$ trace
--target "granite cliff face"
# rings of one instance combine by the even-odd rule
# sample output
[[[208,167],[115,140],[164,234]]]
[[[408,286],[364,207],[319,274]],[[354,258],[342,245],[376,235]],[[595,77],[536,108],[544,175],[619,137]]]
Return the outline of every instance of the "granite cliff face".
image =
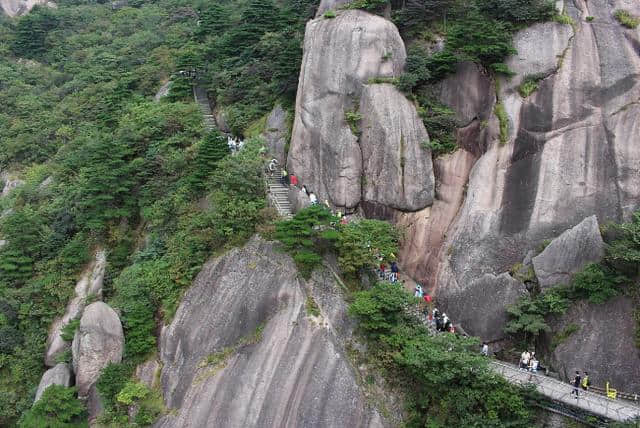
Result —
[[[306,29],[303,59],[296,102],[296,112],[287,164],[290,172],[294,173],[323,201],[328,200],[331,205],[352,211],[365,202],[411,211],[426,207],[433,200],[434,184],[430,152],[420,147],[428,138],[426,131],[418,119],[413,105],[401,94],[389,85],[378,86],[370,80],[396,77],[402,73],[406,56],[404,44],[395,25],[383,18],[358,10],[341,11],[335,19],[318,18],[309,22]]]
[[[329,272],[316,272],[310,281],[301,280],[290,257],[276,251],[273,244],[256,237],[246,245],[206,264],[185,296],[172,323],[162,330],[160,343],[161,385],[167,407],[175,410],[157,422],[156,427],[193,427],[214,426],[237,427],[382,427],[382,421],[376,410],[369,405],[358,385],[357,375],[346,358],[343,343],[352,333],[339,288]],[[314,301],[319,308],[317,313],[309,309]]]
[[[339,12],[336,19],[321,19],[323,11],[341,6],[339,1],[324,1],[316,19],[308,23],[289,163],[289,167],[310,187],[333,204],[371,216],[385,217],[407,228],[400,256],[402,269],[418,281],[428,285],[444,308],[469,331],[493,342],[504,338],[505,306],[527,291],[525,285],[507,275],[512,266],[536,256],[543,241],[555,238],[591,217],[601,223],[626,221],[640,203],[640,31],[622,27],[612,15],[619,8],[640,16],[640,4],[626,0],[598,1],[556,2],[575,24],[541,23],[517,32],[513,40],[518,53],[506,62],[517,75],[510,79],[492,77],[475,64],[461,63],[456,72],[432,88],[442,102],[453,109],[461,126],[457,134],[459,151],[428,162],[417,147],[426,136],[410,108],[399,107],[406,101],[402,95],[379,96],[373,104],[370,94],[387,90],[386,85],[371,85],[369,78],[398,76],[404,63],[404,46],[390,22],[360,11]],[[621,389],[635,387],[629,380],[628,359],[640,366],[637,349],[632,346],[620,356],[598,356],[584,366],[614,366],[607,374]],[[605,316],[600,309],[584,317],[596,331],[588,337],[594,347],[607,345],[596,318]],[[524,99],[517,89],[524,79],[531,76],[538,78],[538,89]],[[345,112],[358,110],[360,135],[353,135],[345,119]],[[634,343],[631,329],[619,331],[620,348]],[[554,364],[560,367],[573,364],[566,353],[557,353]],[[506,142],[500,143],[500,121],[508,130]],[[506,111],[506,121],[495,114],[496,108]],[[394,53],[384,61],[377,59],[390,51]],[[404,186],[409,180],[417,186],[414,190]],[[375,37],[350,36],[375,33]],[[406,141],[410,152],[402,151]],[[565,282],[574,270],[565,273]]]

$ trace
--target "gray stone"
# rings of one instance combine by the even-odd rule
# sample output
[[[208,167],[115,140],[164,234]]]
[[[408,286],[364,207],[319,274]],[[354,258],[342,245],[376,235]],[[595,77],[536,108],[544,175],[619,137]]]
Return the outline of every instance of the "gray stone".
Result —
[[[516,302],[521,297],[526,294],[525,286],[507,273],[503,273],[497,276],[490,274],[483,275],[457,294],[449,295],[445,298],[440,300],[442,304],[440,310],[445,310],[452,321],[459,324],[471,335],[480,337],[483,341],[492,342],[499,340],[505,337],[504,329],[508,320],[505,307]]]
[[[462,125],[468,125],[473,119],[487,120],[491,114],[495,102],[495,92],[493,83],[489,76],[476,64],[471,62],[464,62],[457,65],[456,73],[451,75],[446,78],[434,88],[441,102],[453,109]]]
[[[590,216],[574,227],[566,231],[554,240],[538,255],[531,260],[540,286],[544,288],[560,284],[568,284],[573,274],[579,272],[587,263],[599,262],[604,255],[604,243],[601,236],[596,216]]]
[[[365,86],[360,103],[360,111],[363,117],[360,144],[363,165],[362,172],[366,180],[363,184],[363,200],[371,204],[382,205],[405,211],[416,211],[432,204],[434,195],[434,180],[431,150],[421,147],[430,141],[421,118],[417,114],[415,107],[392,84],[373,84]]]
[[[214,113],[215,121],[217,126],[220,131],[225,133],[229,133],[232,131],[231,130],[227,122],[227,116],[225,112],[223,110],[216,107],[213,113]]]
[[[162,330],[160,342],[160,357],[163,364],[161,380],[166,405],[174,410],[157,423],[156,427],[193,427],[214,426],[237,427],[308,427],[383,426],[380,417],[368,404],[359,388],[353,371],[344,354],[341,341],[350,330],[345,304],[340,295],[340,289],[329,272],[316,272],[307,284],[300,278],[291,258],[259,238],[253,238],[248,244],[206,264],[185,296],[171,324]],[[321,311],[318,317],[308,314],[305,307],[309,289],[313,290],[313,296]],[[226,349],[231,349],[219,364],[206,362],[213,359]]]
[[[571,324],[579,329],[557,346],[552,354],[552,367],[566,380],[570,380],[576,370],[588,372],[592,385],[604,388],[607,381],[611,382],[611,387],[624,392],[640,392],[640,350],[635,345],[633,340],[637,326],[634,320],[634,312],[636,308],[632,300],[626,297],[618,297],[599,305],[584,301],[573,304],[562,318],[556,331],[561,332]]]
[[[295,213],[311,205],[311,202],[309,198],[309,195],[299,188],[294,186],[290,186],[288,196],[291,206],[292,212]]]
[[[68,304],[64,315],[54,320],[50,328],[47,341],[47,349],[45,353],[45,365],[51,367],[56,364],[56,358],[65,351],[70,348],[70,344],[62,339],[61,334],[62,330],[69,322],[80,318],[85,307],[87,299],[92,296],[98,299],[102,297],[102,289],[104,276],[106,265],[106,252],[102,248],[96,251],[94,260],[84,271],[81,277],[76,284],[75,289],[75,295]]]
[[[3,182],[4,184],[2,191],[0,193],[0,197],[4,197],[8,196],[11,191],[18,187],[22,186],[25,182],[22,180],[9,173],[2,173],[0,176],[0,182]]]
[[[295,117],[288,160],[288,170],[298,176],[300,180],[316,193],[320,201],[328,199],[332,206],[353,209],[359,204],[361,198],[362,166],[363,159],[357,136],[352,131],[346,119],[346,113],[356,111],[365,85],[370,78],[399,76],[402,72],[406,56],[403,42],[396,27],[390,22],[380,17],[357,10],[342,11],[335,19],[314,19],[307,24],[305,37],[304,52],[296,102]]]
[[[6,245],[7,244],[7,240],[1,239],[0,240],[0,249]]]
[[[156,388],[159,383],[159,377],[161,369],[161,365],[156,359],[152,359],[141,364],[136,367],[135,375],[139,380],[150,388]]]
[[[172,82],[169,80],[162,85],[157,92],[154,97],[154,101],[158,102],[159,101],[163,98],[169,94],[170,89]],[[111,4],[116,3],[115,1]]]
[[[85,308],[78,328],[75,334],[72,345],[73,361],[73,367],[76,377],[79,398],[88,398],[91,389],[99,377],[101,370],[110,363],[117,363],[121,361],[124,348],[124,338],[122,326],[116,312],[109,306],[102,302],[95,302]],[[91,407],[88,412],[92,413]]]
[[[71,386],[71,371],[69,367],[66,363],[60,363],[49,369],[43,374],[38,387],[35,398],[34,403],[38,401],[47,388],[52,385],[59,385],[67,387]]]
[[[268,150],[271,157],[277,159],[280,165],[285,165],[286,161],[286,149],[289,130],[289,126],[287,122],[287,113],[280,104],[277,104],[270,113],[267,118],[263,135]]]

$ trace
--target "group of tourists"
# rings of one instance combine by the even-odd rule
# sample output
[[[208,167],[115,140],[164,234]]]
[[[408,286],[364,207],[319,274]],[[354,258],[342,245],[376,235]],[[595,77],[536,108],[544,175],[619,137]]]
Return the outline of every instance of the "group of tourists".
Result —
[[[382,280],[394,283],[397,283],[398,281],[399,268],[397,263],[394,259],[388,268],[384,261],[383,261],[381,257],[378,257],[380,262],[379,267],[377,270],[378,275]]]
[[[584,371],[584,375],[581,376],[579,371],[576,370],[573,383],[573,389],[571,393],[573,396],[575,393],[575,398],[578,399],[579,395],[579,389],[581,388],[586,391],[591,384],[589,378],[588,372]]]
[[[228,135],[227,140],[228,147],[232,155],[236,155],[239,151],[243,149],[245,143],[244,140],[240,140],[229,136]]]
[[[529,371],[532,372],[536,372],[541,369],[539,360],[535,357],[535,352],[531,352],[527,350],[522,352],[519,363],[519,370]]]
[[[297,176],[293,174],[289,174],[283,166],[280,170],[280,176],[279,178],[282,185],[286,187],[291,186],[298,188],[299,184],[299,180]],[[315,193],[309,189],[304,184],[300,188],[303,194],[309,198],[310,205],[318,205],[319,203],[318,199]],[[331,211],[333,215],[337,216],[341,224],[345,224],[348,223],[348,218],[340,211],[334,212],[331,208],[329,201],[325,199],[324,205]],[[275,174],[279,167],[279,163],[277,159],[273,158],[267,163],[267,170],[271,175]]]

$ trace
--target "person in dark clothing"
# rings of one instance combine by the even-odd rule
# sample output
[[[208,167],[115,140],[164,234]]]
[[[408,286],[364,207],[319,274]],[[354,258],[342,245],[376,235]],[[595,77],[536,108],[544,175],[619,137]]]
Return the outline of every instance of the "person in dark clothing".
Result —
[[[573,389],[571,393],[573,396],[574,392],[577,400],[578,399],[579,393],[579,389],[581,385],[581,377],[578,370],[577,372],[576,370],[573,385]]]

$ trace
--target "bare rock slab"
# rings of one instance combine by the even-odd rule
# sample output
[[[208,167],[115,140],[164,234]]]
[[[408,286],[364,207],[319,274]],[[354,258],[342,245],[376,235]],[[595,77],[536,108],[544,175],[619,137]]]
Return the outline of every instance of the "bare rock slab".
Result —
[[[268,116],[266,122],[263,136],[267,146],[270,156],[271,156],[279,161],[280,165],[285,165],[286,159],[286,149],[289,127],[287,119],[287,111],[284,110],[280,104],[278,104],[273,109]]]
[[[276,250],[273,244],[254,237],[248,244],[206,264],[185,296],[172,323],[162,331],[160,346],[162,368],[161,385],[167,406],[175,410],[157,422],[156,427],[203,427],[207,426],[244,427],[382,427],[382,422],[377,412],[370,407],[359,388],[353,369],[344,354],[337,331],[349,330],[342,310],[324,312],[323,304],[331,297],[318,294],[316,302],[327,316],[311,316],[306,309],[306,286],[318,280],[317,288],[330,288],[331,277],[316,272],[309,284],[300,278],[290,257]]]
[[[526,288],[521,282],[513,278],[506,272],[499,275],[485,274],[472,282],[469,287],[463,289],[457,294],[449,295],[442,299],[449,318],[455,322],[461,324],[465,331],[471,335],[480,337],[484,341],[491,342],[499,340],[505,337],[504,329],[508,320],[506,306],[514,303],[521,297],[526,294]]]
[[[604,255],[604,243],[601,236],[597,219],[595,215],[586,218],[579,224],[563,233],[549,244],[542,253],[532,259],[535,272],[541,287],[548,287],[558,284],[566,284],[570,281],[572,274],[576,273],[582,269],[586,264],[600,261]]]
[[[328,200],[335,207],[355,208],[361,200],[362,156],[358,140],[346,119],[346,113],[356,111],[365,85],[370,78],[398,76],[402,73],[406,56],[404,44],[397,29],[389,20],[357,10],[342,11],[335,19],[316,19],[309,22],[306,27],[304,51],[296,102],[296,114],[287,164],[290,172],[296,174],[305,185],[317,195],[319,200]]]
[[[90,390],[99,377],[102,369],[110,363],[117,363],[121,361],[124,348],[124,335],[120,320],[116,312],[108,305],[102,302],[95,302],[86,307],[72,343],[73,359],[73,368],[76,375],[76,383],[79,397],[85,398],[90,394]]]
[[[583,301],[573,305],[560,321],[558,333],[572,326],[578,329],[552,351],[552,367],[566,380],[570,380],[576,370],[589,372],[589,376],[593,385],[604,387],[607,381],[611,382],[611,387],[626,392],[640,392],[640,350],[634,344],[636,324],[633,317],[635,306],[631,299],[621,296],[599,305]]]
[[[414,106],[392,84],[371,84],[364,87],[360,104],[360,111],[363,117],[360,144],[363,162],[363,174],[366,179],[363,185],[363,198],[366,202],[383,205],[405,211],[416,211],[433,204],[435,182],[431,154],[429,149],[422,146],[430,141],[425,127]]]
[[[69,366],[65,363],[60,363],[48,370],[43,374],[36,393],[34,403],[38,401],[47,388],[52,385],[59,385],[67,387],[71,386],[71,378],[72,374]]]

